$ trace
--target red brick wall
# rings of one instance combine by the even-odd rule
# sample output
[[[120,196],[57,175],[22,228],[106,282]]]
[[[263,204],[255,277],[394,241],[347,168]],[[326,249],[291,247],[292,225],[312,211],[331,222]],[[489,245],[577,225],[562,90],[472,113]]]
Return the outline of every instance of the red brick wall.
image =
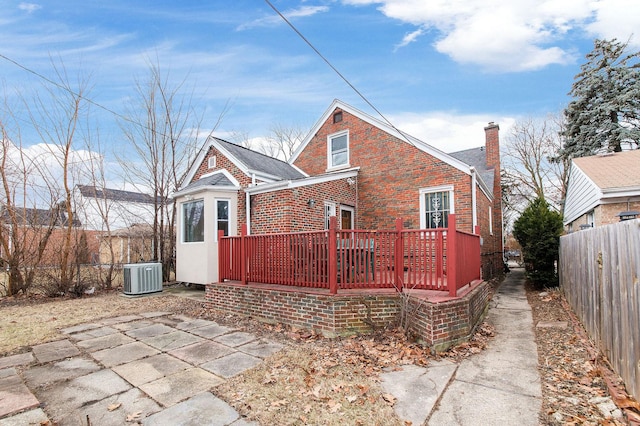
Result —
[[[255,286],[245,286],[229,283],[207,284],[205,295],[205,307],[253,317],[266,322],[289,324],[298,327],[312,329],[329,336],[371,332],[373,324],[375,328],[397,325],[400,314],[402,299],[399,293],[332,296],[324,294],[311,294],[287,289],[277,290],[270,288]],[[489,295],[487,283],[483,282],[461,298],[438,303],[434,303],[408,296],[410,318],[408,320],[410,332],[424,344],[439,351],[469,338],[482,320],[486,311]]]
[[[321,174],[327,172],[327,135],[349,129],[350,167],[361,167],[358,177],[358,207],[356,228],[365,229],[393,229],[396,218],[403,217],[405,227],[415,229],[420,228],[419,201],[419,188],[454,184],[455,211],[458,216],[459,229],[472,232],[470,176],[412,146],[405,141],[394,137],[348,113],[343,110],[343,121],[334,124],[331,117],[323,125],[296,160],[295,165],[311,175]]]
[[[292,232],[315,231],[324,229],[324,201],[336,203],[337,212],[340,205],[355,207],[356,201],[356,193],[355,186],[349,185],[346,179],[337,180],[266,193],[256,194],[251,197],[251,234],[286,232]],[[307,203],[311,198],[316,202],[312,208]]]

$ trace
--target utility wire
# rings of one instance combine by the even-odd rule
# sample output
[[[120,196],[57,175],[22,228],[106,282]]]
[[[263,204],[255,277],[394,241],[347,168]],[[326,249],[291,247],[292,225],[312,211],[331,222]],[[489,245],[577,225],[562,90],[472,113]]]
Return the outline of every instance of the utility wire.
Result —
[[[320,58],[368,105],[390,126],[402,136],[410,145],[414,145],[409,139],[406,134],[397,128],[391,121],[387,119],[385,115],[373,105],[364,94],[359,91],[324,55],[286,18],[271,2],[270,0],[264,0],[283,20]]]
[[[91,99],[81,95],[75,92],[71,89],[53,80],[34,70],[29,68],[10,58],[0,53],[0,58],[1,58],[11,63],[27,72],[32,74],[41,79],[58,88],[68,92],[72,95],[85,101],[123,120],[164,137],[168,136],[160,132],[119,113]]]

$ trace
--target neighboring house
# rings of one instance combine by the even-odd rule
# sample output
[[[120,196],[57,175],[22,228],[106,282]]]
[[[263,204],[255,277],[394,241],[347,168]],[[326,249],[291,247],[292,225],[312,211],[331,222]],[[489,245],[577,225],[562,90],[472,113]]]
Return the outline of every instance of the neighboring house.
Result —
[[[564,224],[567,231],[571,232],[586,228],[596,227],[617,222],[623,219],[635,216],[640,217],[640,150],[611,153],[573,159],[570,171],[564,207]]]
[[[136,192],[104,188],[88,185],[77,185],[73,195],[76,214],[86,230],[96,231],[100,236],[100,248],[92,260],[97,263],[107,264],[112,262],[111,248],[114,252],[113,263],[127,263],[150,260],[152,256],[152,241],[149,230],[154,220],[156,204],[152,195]]]
[[[237,235],[244,223],[251,234],[309,231],[327,229],[329,216],[337,215],[340,229],[394,229],[395,218],[402,218],[407,229],[446,227],[448,214],[457,214],[457,228],[472,233],[478,226],[482,239],[482,271],[486,279],[502,271],[502,217],[498,126],[490,122],[485,129],[485,144],[478,148],[447,154],[336,99],[323,114],[287,163],[216,138],[210,138],[189,172],[186,185],[174,194],[178,207],[177,281],[205,284],[217,281],[217,233],[220,229],[227,235]]]
[[[149,195],[137,192],[111,189],[87,185],[77,185],[73,194],[76,213],[82,222],[85,229],[100,231],[123,229],[135,224],[152,224],[154,216],[154,198]]]

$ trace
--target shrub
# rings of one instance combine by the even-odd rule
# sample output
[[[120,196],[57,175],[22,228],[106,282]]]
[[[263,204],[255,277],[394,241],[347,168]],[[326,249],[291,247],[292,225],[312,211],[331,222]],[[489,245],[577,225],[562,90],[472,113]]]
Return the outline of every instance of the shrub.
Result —
[[[562,216],[557,212],[550,210],[546,201],[541,198],[537,198],[528,206],[514,224],[514,236],[522,248],[523,258],[528,276],[536,288],[557,286],[558,280],[556,268],[559,250],[559,238],[563,231]]]

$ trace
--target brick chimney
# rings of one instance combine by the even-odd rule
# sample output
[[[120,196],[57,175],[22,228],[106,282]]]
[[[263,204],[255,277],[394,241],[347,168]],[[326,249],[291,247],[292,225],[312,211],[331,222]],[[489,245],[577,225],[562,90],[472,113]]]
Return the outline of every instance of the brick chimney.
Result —
[[[502,267],[503,238],[502,233],[502,198],[501,175],[500,149],[499,138],[499,126],[493,122],[489,122],[485,129],[485,136],[486,158],[487,168],[494,168],[494,184],[492,189],[494,197],[492,212],[493,228],[493,234],[488,245],[487,250],[493,252],[492,258],[494,263],[492,274]]]
[[[500,157],[499,134],[499,126],[493,122],[489,122],[487,126],[484,128],[485,132],[486,143],[486,160],[488,168],[493,168],[499,172],[500,168]]]

